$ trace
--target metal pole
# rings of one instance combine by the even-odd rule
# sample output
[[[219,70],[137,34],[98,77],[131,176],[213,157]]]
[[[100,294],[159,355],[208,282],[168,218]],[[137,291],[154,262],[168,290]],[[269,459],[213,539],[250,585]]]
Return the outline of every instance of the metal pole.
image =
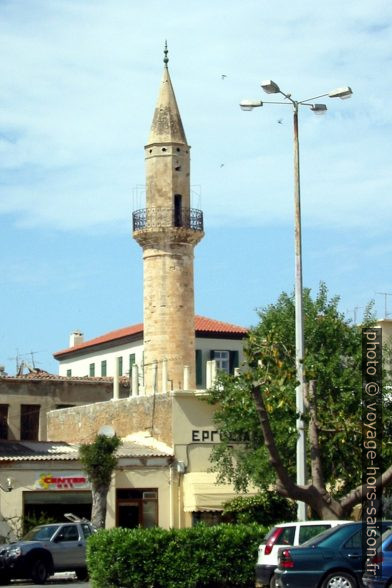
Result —
[[[293,102],[294,110],[293,123],[294,131],[294,197],[295,219],[295,334],[296,356],[296,375],[299,383],[296,389],[296,404],[297,418],[296,422],[297,436],[297,484],[301,486],[305,485],[306,481],[306,455],[305,432],[303,415],[304,413],[304,369],[303,365],[304,355],[304,327],[303,304],[302,259],[301,216],[300,191],[299,135],[298,130],[298,102]],[[297,516],[298,520],[306,520],[306,506],[304,502],[297,502]]]

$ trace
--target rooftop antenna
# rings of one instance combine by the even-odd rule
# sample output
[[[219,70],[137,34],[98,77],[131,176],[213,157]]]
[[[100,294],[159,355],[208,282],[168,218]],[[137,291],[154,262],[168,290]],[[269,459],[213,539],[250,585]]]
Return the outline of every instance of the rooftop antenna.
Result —
[[[384,292],[376,292],[376,294],[384,296],[384,318],[386,318],[388,317],[387,306],[387,298],[388,296],[392,296],[392,293]]]
[[[44,351],[30,351],[28,355],[32,356],[31,357],[31,364],[34,370],[39,369],[36,367],[42,363],[40,362],[35,360],[35,356],[39,353],[41,353]]]
[[[16,351],[16,355],[17,356],[8,358],[11,361],[16,361],[16,375],[19,371],[20,367],[20,357],[19,350],[17,347]]]
[[[16,374],[19,375],[23,374],[23,370],[25,367],[33,371],[37,370],[37,363],[39,364],[40,362],[36,362],[34,356],[43,351],[30,351],[29,353],[21,354],[17,348],[16,351],[16,356],[7,359],[16,361]],[[26,359],[23,359],[29,356],[31,357],[31,362],[26,361]]]

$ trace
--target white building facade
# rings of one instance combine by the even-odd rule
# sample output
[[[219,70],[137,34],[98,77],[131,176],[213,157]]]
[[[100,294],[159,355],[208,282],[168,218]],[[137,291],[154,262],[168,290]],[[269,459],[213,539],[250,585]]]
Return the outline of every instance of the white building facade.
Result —
[[[100,377],[129,376],[134,395],[144,394],[144,374],[147,367],[144,362],[143,329],[143,323],[116,330],[84,342],[83,335],[79,332],[75,344],[75,333],[71,334],[69,348],[57,352],[53,355],[59,362],[59,375],[71,377]],[[195,348],[196,388],[201,389],[206,388],[211,381],[212,374],[208,373],[209,362],[214,360],[216,369],[232,373],[243,364],[243,341],[247,333],[247,328],[203,317],[195,316]],[[176,383],[168,379],[166,385],[166,392],[177,388]]]

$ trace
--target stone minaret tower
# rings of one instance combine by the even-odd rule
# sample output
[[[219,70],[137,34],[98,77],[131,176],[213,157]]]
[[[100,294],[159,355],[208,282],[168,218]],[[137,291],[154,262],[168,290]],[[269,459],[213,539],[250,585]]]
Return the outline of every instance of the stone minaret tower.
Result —
[[[148,142],[145,148],[146,174],[146,209],[138,210],[133,213],[133,236],[143,249],[144,269],[144,381],[145,393],[164,392],[174,389],[195,389],[194,277],[193,272],[194,246],[203,238],[203,213],[190,207],[190,148],[187,142],[168,69],[167,45],[165,45],[163,75]]]

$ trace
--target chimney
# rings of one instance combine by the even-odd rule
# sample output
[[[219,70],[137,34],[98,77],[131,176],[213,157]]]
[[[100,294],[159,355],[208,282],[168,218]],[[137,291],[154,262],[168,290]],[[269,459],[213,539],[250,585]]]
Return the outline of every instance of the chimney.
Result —
[[[82,332],[78,330],[75,330],[70,334],[69,347],[73,347],[78,345],[84,342],[84,336]]]

